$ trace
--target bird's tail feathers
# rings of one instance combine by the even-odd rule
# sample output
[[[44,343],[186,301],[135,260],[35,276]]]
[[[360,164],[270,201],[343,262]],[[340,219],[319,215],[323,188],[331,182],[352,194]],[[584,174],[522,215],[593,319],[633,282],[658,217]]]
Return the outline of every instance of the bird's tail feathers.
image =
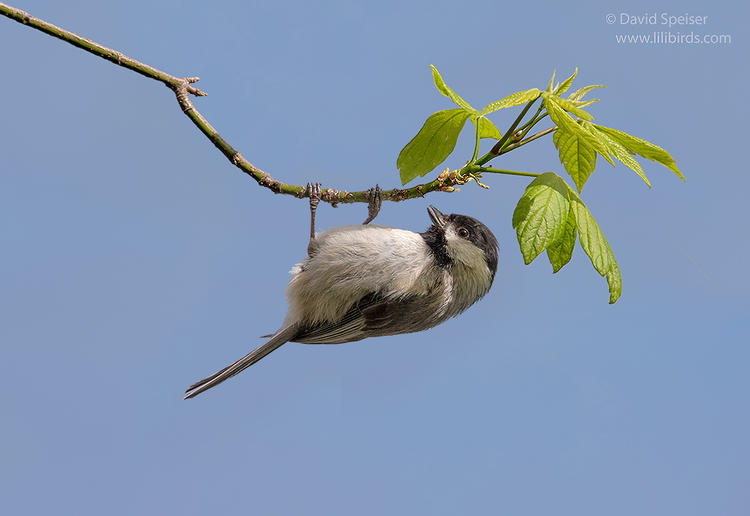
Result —
[[[295,324],[281,329],[273,335],[270,340],[228,366],[210,376],[191,385],[185,392],[184,399],[192,398],[237,374],[254,364],[293,338],[297,332]]]

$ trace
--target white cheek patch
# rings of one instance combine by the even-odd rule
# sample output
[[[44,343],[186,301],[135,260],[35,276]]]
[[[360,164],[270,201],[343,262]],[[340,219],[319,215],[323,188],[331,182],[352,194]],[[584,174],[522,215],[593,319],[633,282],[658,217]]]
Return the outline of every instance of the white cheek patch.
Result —
[[[486,262],[483,251],[469,241],[459,236],[453,226],[446,228],[445,235],[447,243],[447,249],[448,253],[453,260],[461,262],[469,266],[480,267],[483,263],[486,267]]]

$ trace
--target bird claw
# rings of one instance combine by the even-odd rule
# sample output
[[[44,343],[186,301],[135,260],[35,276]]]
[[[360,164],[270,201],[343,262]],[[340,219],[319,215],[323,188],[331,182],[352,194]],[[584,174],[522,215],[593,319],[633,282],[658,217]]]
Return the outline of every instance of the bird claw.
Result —
[[[376,186],[368,191],[369,195],[368,210],[368,216],[362,225],[366,225],[375,219],[379,212],[382,204],[382,193],[380,187],[376,183]]]
[[[321,198],[321,190],[320,183],[314,183],[308,182],[307,187],[307,191],[310,201],[310,238],[308,248],[308,256],[313,256],[316,247],[315,238],[315,216],[317,208]]]
[[[321,190],[320,183],[314,183],[308,182],[306,187],[308,195],[310,200],[310,204],[311,210],[315,210],[321,198]]]

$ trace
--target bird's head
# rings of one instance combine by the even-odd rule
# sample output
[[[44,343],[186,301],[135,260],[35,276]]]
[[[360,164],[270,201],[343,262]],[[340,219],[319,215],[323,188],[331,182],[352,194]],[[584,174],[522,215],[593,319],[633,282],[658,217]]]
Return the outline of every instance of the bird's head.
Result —
[[[491,275],[490,282],[494,277],[498,264],[498,242],[491,230],[481,222],[473,217],[457,214],[445,215],[431,204],[428,209],[428,213],[433,223],[422,236],[432,251],[438,263],[443,266],[449,266],[457,263],[472,269],[486,266]]]

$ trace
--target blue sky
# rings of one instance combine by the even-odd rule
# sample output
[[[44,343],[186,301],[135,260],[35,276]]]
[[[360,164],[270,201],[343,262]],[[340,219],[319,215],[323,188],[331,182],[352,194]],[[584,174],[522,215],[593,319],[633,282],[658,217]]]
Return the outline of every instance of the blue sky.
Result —
[[[289,184],[314,180],[348,189],[397,186],[396,156],[431,112],[452,107],[432,86],[429,63],[468,101],[479,107],[514,91],[545,85],[553,69],[566,76],[579,66],[577,85],[604,83],[591,110],[598,122],[640,135],[668,149],[689,180],[684,184],[665,168],[645,161],[652,190],[626,168],[600,165],[582,194],[612,244],[624,276],[623,297],[610,307],[605,283],[578,248],[571,263],[555,276],[543,257],[524,267],[510,220],[527,179],[489,176],[490,192],[467,184],[461,192],[385,206],[377,222],[421,232],[428,224],[426,205],[478,217],[493,229],[501,244],[500,267],[491,294],[460,317],[422,334],[373,339],[340,346],[287,345],[241,375],[193,401],[182,401],[183,388],[258,346],[258,336],[275,330],[283,317],[288,269],[306,254],[307,204],[291,197],[273,195],[239,172],[184,118],[167,88],[9,20],[0,19],[2,117],[0,183],[0,403],[0,499],[7,514],[311,514],[746,515],[750,500],[748,296],[747,163],[747,6],[743,4],[602,2],[591,5],[427,2],[330,3],[26,1],[17,7],[178,76],[198,75],[209,96],[195,101],[198,108],[248,160]],[[495,161],[502,168],[563,173],[549,137]],[[617,44],[615,34],[648,34],[656,30],[732,35],[732,44]],[[703,27],[621,25],[619,15],[660,13],[708,16]],[[365,205],[326,207],[319,209],[320,228],[360,222]],[[468,132],[444,166],[459,167],[471,153]],[[510,111],[494,118],[502,129],[515,116]]]

